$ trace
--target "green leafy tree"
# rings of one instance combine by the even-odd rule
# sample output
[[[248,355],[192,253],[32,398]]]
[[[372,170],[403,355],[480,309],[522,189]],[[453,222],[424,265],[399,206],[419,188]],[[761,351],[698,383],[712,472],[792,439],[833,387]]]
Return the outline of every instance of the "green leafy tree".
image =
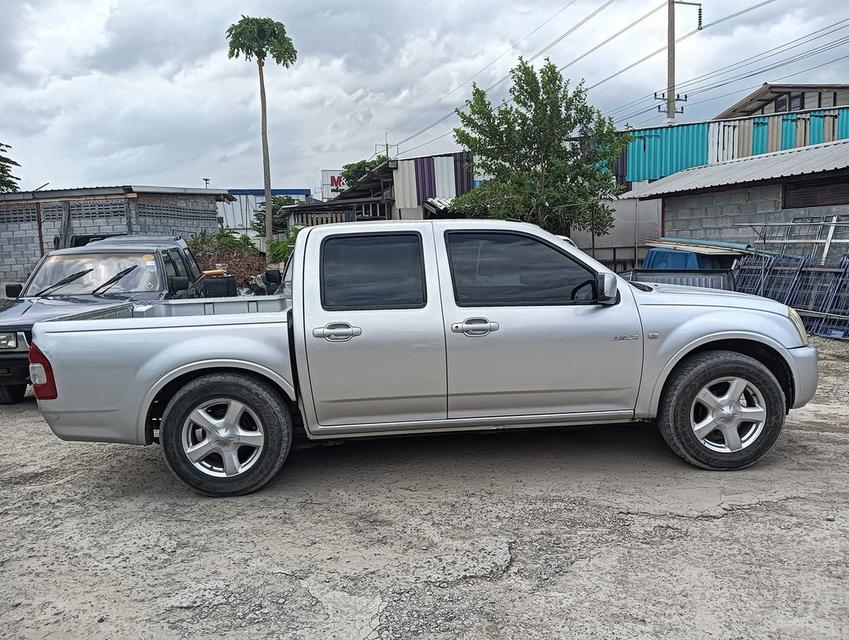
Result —
[[[511,217],[534,223],[551,232],[568,235],[575,229],[589,230],[600,235],[612,229],[612,209],[601,201],[616,195],[617,187],[610,168],[627,144],[627,137],[617,133],[610,118],[605,118],[598,109],[588,103],[585,89],[579,84],[573,91],[555,65],[548,61],[537,71],[522,58],[512,72],[511,101],[494,106],[484,90],[475,85],[464,110],[457,110],[462,125],[454,130],[455,140],[474,156],[475,169],[487,177],[479,187],[456,198],[453,204],[454,212],[471,217]]]
[[[285,263],[288,259],[294,249],[296,238],[302,227],[293,226],[287,233],[285,238],[281,240],[273,240],[269,247],[268,258],[268,263]]]
[[[272,196],[272,226],[273,232],[278,233],[286,229],[288,221],[288,212],[284,207],[298,204],[298,200],[290,196]],[[254,219],[252,225],[253,229],[261,234],[265,233],[267,228],[266,221],[266,209],[265,202],[261,202],[257,206],[254,213]]]
[[[361,160],[356,162],[343,165],[341,175],[349,187],[359,179],[378,166],[389,159],[387,156],[379,155],[373,159],[367,160]]]
[[[6,155],[11,147],[0,142],[0,193],[9,192],[14,192],[18,191],[18,184],[19,178],[12,174],[13,167],[20,167],[18,163]]]
[[[297,52],[283,24],[270,18],[255,18],[242,15],[239,21],[228,28],[226,33],[229,44],[228,58],[237,58],[241,55],[248,61],[255,59],[257,64],[259,77],[261,112],[261,133],[265,197],[266,201],[271,201],[271,183],[269,151],[267,129],[267,108],[264,75],[265,59],[269,57],[277,64],[287,68],[294,64],[297,58]],[[269,219],[265,230],[266,242],[270,243],[272,239],[272,225]]]

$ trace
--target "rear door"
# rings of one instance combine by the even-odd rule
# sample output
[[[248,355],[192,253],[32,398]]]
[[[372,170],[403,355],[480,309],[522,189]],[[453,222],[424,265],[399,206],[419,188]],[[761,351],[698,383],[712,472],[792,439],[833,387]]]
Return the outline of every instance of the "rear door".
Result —
[[[180,253],[187,268],[190,275],[190,280],[194,285],[194,292],[193,297],[205,297],[206,293],[205,286],[205,277],[201,271],[191,251],[187,248],[183,249],[181,247]]]
[[[431,225],[418,225],[399,231],[397,225],[368,224],[367,232],[349,227],[320,227],[310,231],[305,251],[303,281],[304,300],[303,311],[308,374],[314,408],[319,425],[328,426],[442,420],[446,418],[446,369],[445,338]]]
[[[553,236],[549,238],[511,228],[478,230],[435,221],[440,267],[444,309],[448,365],[448,418],[601,413],[619,416],[633,412],[642,368],[642,330],[636,306],[628,288],[621,291],[619,303],[605,307],[594,302],[596,273]]]
[[[163,252],[163,257],[165,261],[169,290],[174,298],[180,299],[197,297],[195,287],[194,280],[189,273],[186,265],[179,251],[175,249],[169,249]],[[187,278],[189,283],[189,288],[184,290],[174,291],[172,284],[174,276]]]

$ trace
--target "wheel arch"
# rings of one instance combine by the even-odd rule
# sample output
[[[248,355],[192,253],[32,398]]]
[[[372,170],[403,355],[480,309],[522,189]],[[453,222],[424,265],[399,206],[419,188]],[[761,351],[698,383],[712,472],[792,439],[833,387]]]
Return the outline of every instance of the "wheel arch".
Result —
[[[154,440],[154,432],[158,427],[165,408],[176,392],[190,382],[202,376],[217,373],[234,373],[268,383],[278,392],[288,406],[293,422],[296,426],[302,422],[295,389],[290,382],[270,369],[254,363],[235,360],[210,360],[182,366],[161,377],[148,392],[142,404],[138,421],[139,441],[150,445]]]
[[[680,350],[675,355],[664,367],[654,386],[650,402],[650,417],[656,417],[662,395],[672,374],[681,364],[694,355],[708,351],[721,350],[733,351],[753,358],[765,366],[777,379],[785,395],[785,413],[793,406],[795,398],[795,381],[790,359],[784,353],[784,348],[767,337],[756,334],[735,334],[725,335],[721,334],[707,337],[689,344]]]

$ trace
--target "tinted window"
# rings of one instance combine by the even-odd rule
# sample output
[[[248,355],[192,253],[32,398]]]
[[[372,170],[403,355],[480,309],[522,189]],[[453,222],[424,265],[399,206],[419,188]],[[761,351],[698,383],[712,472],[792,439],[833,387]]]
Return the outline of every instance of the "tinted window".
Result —
[[[322,280],[321,285],[322,305],[327,310],[380,309],[424,307],[426,300],[421,239],[418,234],[407,233],[403,234],[376,234],[357,236],[333,236],[326,239],[322,246],[321,264]]]
[[[559,305],[590,302],[594,297],[594,273],[554,248],[538,240],[517,234],[452,232],[446,235],[449,258],[454,286],[456,303],[460,306],[504,306]]]
[[[172,260],[178,276],[187,277],[187,270],[179,251],[173,250],[168,250],[168,255]]]
[[[193,254],[187,248],[184,253],[184,256],[188,265],[188,267],[192,275],[193,279],[197,279],[201,277],[201,272]]]

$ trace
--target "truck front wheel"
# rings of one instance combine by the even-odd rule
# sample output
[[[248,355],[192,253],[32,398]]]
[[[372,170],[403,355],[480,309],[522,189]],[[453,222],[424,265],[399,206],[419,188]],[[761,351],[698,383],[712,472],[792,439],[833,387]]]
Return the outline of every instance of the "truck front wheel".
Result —
[[[718,350],[699,353],[686,359],[672,372],[662,395],[658,413],[658,427],[663,438],[675,453],[689,463],[705,469],[726,470],[745,468],[760,460],[774,445],[783,426],[785,413],[785,396],[777,379],[763,364],[746,355],[730,351]]]
[[[160,430],[160,443],[166,464],[177,477],[193,489],[206,495],[221,497],[242,495],[259,489],[276,475],[288,455],[292,439],[292,425],[288,407],[276,389],[269,384],[248,375],[222,373],[205,375],[194,380],[178,391],[168,404],[163,414]]]
[[[25,396],[27,385],[25,384],[17,384],[13,385],[0,385],[0,404],[15,404],[21,402]]]

